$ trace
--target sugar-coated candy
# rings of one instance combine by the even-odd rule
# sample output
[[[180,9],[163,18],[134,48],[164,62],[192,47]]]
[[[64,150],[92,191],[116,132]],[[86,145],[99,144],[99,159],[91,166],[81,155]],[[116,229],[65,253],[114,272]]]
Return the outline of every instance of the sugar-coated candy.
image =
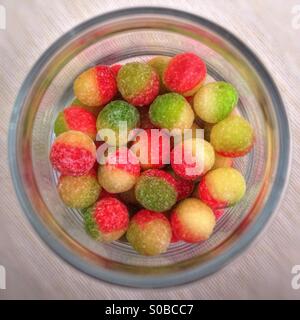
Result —
[[[118,89],[124,99],[134,106],[147,106],[155,99],[159,92],[159,77],[155,70],[149,65],[145,63],[135,62],[131,62],[133,63],[128,63],[121,67],[118,73],[117,78],[117,83]]]
[[[70,130],[59,135],[55,140],[51,147],[50,154],[50,160],[54,168],[64,175],[78,176],[86,174],[92,169],[96,161],[96,147],[94,143],[91,138],[82,132]]]
[[[143,172],[139,178],[136,184],[135,189],[135,193],[137,201],[146,209],[161,212],[167,211],[172,208],[176,201],[178,195],[176,187],[176,180],[168,173],[162,170],[155,169],[151,169]]]
[[[182,53],[174,56],[170,61],[165,70],[163,74],[163,81],[165,85],[168,89],[170,91],[179,93],[185,96],[192,96],[200,87],[203,83],[205,79],[207,71],[206,66],[203,60],[199,57],[193,53]]]
[[[117,86],[115,77],[109,66],[98,65],[87,70],[82,73],[75,79],[74,86],[74,93],[77,98],[84,104],[88,106],[101,106],[106,104],[111,101],[117,92]]]
[[[100,200],[94,205],[84,211],[84,220],[86,232],[94,239],[103,242],[111,242],[119,239],[126,231],[128,227],[129,221],[129,216],[127,208],[122,202],[117,199],[113,197],[107,197]]]
[[[79,131],[84,133],[88,135],[91,139],[95,140],[97,131],[96,126],[96,118],[94,114],[83,108],[74,106],[69,106],[71,107],[66,108],[61,112],[57,116],[54,126],[54,132],[57,136],[64,132],[71,130]]]
[[[152,123],[159,128],[163,128],[171,130],[174,129],[188,129],[192,127],[194,120],[194,113],[191,107],[187,101],[182,95],[175,93],[169,93],[162,95],[158,96],[151,105],[149,111],[149,116]]]
[[[89,173],[81,176],[70,176],[60,175],[58,183],[58,191],[61,198],[65,204],[69,207],[79,209],[83,209],[88,207],[92,205],[97,201],[101,191],[101,187],[98,182],[96,172],[92,169]]]
[[[164,214],[147,210],[141,210],[135,214],[131,220],[126,234],[126,237],[128,241],[133,247],[137,252],[143,255],[150,256],[158,255],[166,252],[171,240],[172,234],[170,223]]]
[[[131,189],[135,184],[140,174],[140,165],[138,160],[132,152],[123,146],[119,148],[114,151],[110,151],[105,159],[104,164],[99,164],[98,175],[98,180],[100,184],[107,192],[112,193],[119,193],[127,191]]]
[[[242,117],[237,115],[232,115],[227,118],[214,125],[211,131],[210,137],[210,141],[214,148],[217,153],[222,156],[229,157],[239,157],[244,155],[251,151],[254,143],[254,131],[249,122]]]
[[[106,138],[106,131],[107,129],[111,130],[112,135],[108,138],[107,143],[113,145],[121,146],[127,143],[129,138],[128,136],[130,131],[138,127],[140,120],[140,116],[138,111],[135,107],[124,101],[119,100],[115,100],[106,105],[101,111],[98,116],[96,125],[99,134],[102,139]]]
[[[200,199],[211,207],[214,208],[222,208],[234,205],[241,200],[245,193],[246,189],[246,183],[244,178],[242,174],[237,170],[233,168],[220,168],[213,170],[209,172],[204,176],[200,182],[198,189]]]
[[[236,89],[229,83],[221,81],[219,82],[213,82],[205,85],[200,88],[194,97],[193,106],[195,112],[200,119],[208,123],[216,123],[224,119],[231,113],[233,109],[236,105],[238,101],[238,94]]]
[[[203,202],[198,199],[194,198],[188,198],[178,203],[172,212],[171,217],[171,224],[173,232],[176,238],[184,241],[189,243],[193,243],[207,240],[212,233],[215,226],[216,222],[215,216],[211,208]]]

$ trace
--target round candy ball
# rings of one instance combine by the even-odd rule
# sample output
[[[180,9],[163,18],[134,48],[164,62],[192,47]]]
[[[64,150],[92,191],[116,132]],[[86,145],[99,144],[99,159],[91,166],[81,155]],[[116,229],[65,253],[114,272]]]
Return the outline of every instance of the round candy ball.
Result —
[[[170,61],[165,70],[163,74],[163,81],[165,85],[168,89],[170,91],[179,93],[185,96],[192,96],[200,87],[203,83],[205,79],[207,71],[206,66],[202,59],[193,53],[183,53],[174,56]]]
[[[91,170],[88,174],[81,176],[73,177],[75,176],[69,176],[61,175],[58,182],[58,191],[61,198],[66,205],[73,208],[79,209],[83,209],[88,207],[92,205],[97,201],[101,191],[101,188],[98,182],[97,177],[95,170]]]
[[[237,170],[232,168],[219,168],[209,172],[204,176],[200,182],[198,189],[199,194],[199,198],[204,202],[208,204],[212,208],[222,208],[233,205],[240,201],[244,195],[246,190],[246,183],[244,178],[241,173]]]
[[[194,198],[189,198],[180,202],[174,209],[171,215],[171,226],[176,238],[189,243],[194,243],[207,240],[211,235],[215,226],[216,222],[215,216],[211,208],[204,203],[198,199]]]
[[[244,155],[248,153],[252,149],[254,142],[254,131],[249,122],[243,118],[236,115],[232,115],[213,126],[210,136],[210,142],[213,146],[216,152],[220,155],[227,157],[239,157]]]
[[[182,178],[188,180],[196,180],[210,170],[214,164],[215,160],[215,154],[213,149],[209,142],[202,139],[196,138],[185,140],[181,143],[177,144],[174,148],[171,153],[171,164],[172,168],[177,175]]]
[[[150,256],[158,255],[166,252],[171,240],[172,233],[170,224],[168,220],[165,215],[160,213],[147,210],[141,210],[135,214],[131,220],[126,234],[126,237],[128,241],[133,247],[137,252],[143,255]]]
[[[193,105],[195,112],[200,119],[208,123],[216,123],[224,119],[231,113],[233,109],[236,105],[238,101],[238,95],[237,90],[230,84],[225,82],[219,81],[221,82],[213,82],[205,85],[201,87],[194,97]]]
[[[130,103],[135,106],[144,106],[148,105],[155,99],[159,92],[159,76],[151,66],[147,64],[138,62],[132,62],[124,65],[119,71],[117,77],[117,83],[118,89],[124,99]]]
[[[100,200],[93,206],[84,211],[84,219],[85,229],[88,234],[94,239],[103,242],[111,242],[119,239],[126,231],[128,227],[129,221],[129,216],[127,208],[122,202],[115,198],[107,197]]]
[[[137,201],[146,209],[155,211],[159,212],[163,212],[169,210],[176,202],[178,195],[176,187],[176,180],[168,173],[161,170],[155,169],[151,169],[142,173],[136,184],[135,189],[135,193]]]
[[[92,169],[95,163],[96,159],[96,148],[94,143],[91,138],[82,132],[70,130],[59,135],[55,140],[51,147],[50,154],[50,160],[54,168],[64,175],[79,176],[86,174]]]
[[[135,107],[124,101],[119,100],[115,100],[105,106],[101,111],[98,116],[96,125],[97,127],[98,133],[102,139],[106,139],[106,142],[111,145],[116,145],[118,146],[126,144],[128,141],[128,135],[130,131],[136,128],[139,124],[140,118],[138,110]]]
[[[130,149],[139,159],[141,167],[144,170],[154,168],[161,168],[167,164],[169,164],[170,152],[170,137],[162,131],[158,129],[150,130],[152,129],[148,129],[140,132],[136,137],[136,142],[134,142]]]
[[[84,104],[88,106],[101,106],[106,104],[113,99],[117,92],[117,86],[115,77],[109,66],[104,66],[100,65],[91,68],[87,70],[82,73],[75,79],[74,86],[74,93],[77,98]]]
[[[112,193],[119,193],[127,191],[131,189],[135,184],[140,174],[140,166],[138,160],[132,152],[125,147],[120,147],[114,151],[110,151],[103,164],[101,164],[98,169],[98,180],[100,184],[107,192]]]
[[[64,132],[71,130],[79,131],[84,133],[90,137],[91,139],[95,140],[97,132],[96,125],[96,118],[94,114],[80,107],[70,106],[59,113],[56,119],[54,126],[54,131],[56,136],[57,136]]]
[[[149,111],[149,116],[151,121],[156,127],[168,129],[170,130],[175,129],[188,129],[192,127],[194,120],[194,113],[191,107],[187,101],[182,95],[175,93],[169,93],[162,95],[158,96],[151,105]]]
[[[159,93],[162,94],[168,91],[168,90],[164,84],[163,81],[163,74],[165,70],[171,59],[170,57],[162,56],[158,56],[149,60],[148,63],[157,73],[159,76],[160,88]]]
[[[212,170],[219,168],[221,168],[232,167],[233,163],[233,159],[228,157],[224,157],[218,154],[215,154],[215,162],[212,168]]]

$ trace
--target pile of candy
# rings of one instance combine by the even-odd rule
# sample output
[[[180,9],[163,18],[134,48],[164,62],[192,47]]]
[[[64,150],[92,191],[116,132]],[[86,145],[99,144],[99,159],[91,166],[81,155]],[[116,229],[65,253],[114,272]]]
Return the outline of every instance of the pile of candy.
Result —
[[[233,168],[233,158],[246,155],[254,145],[254,132],[249,122],[233,111],[238,102],[238,91],[229,83],[219,81],[206,83],[206,64],[194,53],[184,53],[171,57],[155,57],[146,63],[138,62],[109,66],[99,65],[85,71],[76,78],[74,84],[75,101],[57,115],[54,128],[56,138],[51,147],[50,158],[53,168],[59,172],[58,191],[63,202],[69,207],[82,210],[86,232],[94,239],[104,242],[118,241],[125,233],[127,240],[137,252],[143,255],[156,255],[166,252],[171,242],[183,241],[193,243],[207,240],[212,234],[217,221],[222,215],[226,207],[234,205],[242,199],[246,190],[245,179],[239,171]],[[188,139],[172,140],[169,133],[174,131],[182,138],[187,128],[192,130]],[[104,146],[112,146],[100,162],[97,153]],[[106,130],[115,133],[116,138],[111,140],[104,134]],[[199,127],[205,130],[205,139],[196,134]],[[153,160],[152,152],[157,155]]]

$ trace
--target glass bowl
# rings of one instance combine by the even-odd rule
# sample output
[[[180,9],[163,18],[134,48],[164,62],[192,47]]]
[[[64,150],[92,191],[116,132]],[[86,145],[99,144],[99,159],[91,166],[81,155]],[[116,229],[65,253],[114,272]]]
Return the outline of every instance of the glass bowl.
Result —
[[[290,135],[286,111],[274,82],[257,57],[241,42],[226,30],[209,21],[189,13],[163,8],[152,8],[125,9],[98,16],[76,27],[57,40],[38,60],[23,83],[16,100],[11,119],[9,135],[9,162],[15,188],[23,210],[39,235],[58,255],[75,267],[96,278],[116,284],[137,287],[164,287],[182,284],[204,277],[218,270],[246,248],[261,231],[275,211],[285,187],[289,170],[290,148]],[[97,243],[87,236],[84,230],[82,217],[78,211],[66,208],[60,199],[55,186],[57,177],[49,162],[49,151],[53,136],[53,124],[58,113],[73,99],[72,84],[76,76],[88,67],[98,64],[123,63],[132,60],[145,60],[156,55],[172,56],[183,51],[195,52],[206,61],[211,78],[230,82],[238,88],[240,98],[237,111],[248,119],[255,128],[256,145],[250,154],[235,161],[235,166],[244,173],[247,183],[247,194],[239,204],[227,210],[225,214],[218,222],[213,235],[208,241],[198,244],[188,244],[181,242],[171,245],[167,253],[154,257],[145,257],[137,254],[126,242],[118,241],[108,244]]]

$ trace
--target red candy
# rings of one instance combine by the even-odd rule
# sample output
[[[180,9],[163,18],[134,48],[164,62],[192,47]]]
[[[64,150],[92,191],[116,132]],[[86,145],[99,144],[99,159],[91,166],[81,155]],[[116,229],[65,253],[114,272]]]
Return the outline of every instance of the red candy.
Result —
[[[104,234],[117,231],[126,230],[128,226],[129,220],[128,210],[124,204],[115,198],[109,197],[99,200],[93,209],[93,217],[100,231]]]
[[[87,134],[92,138],[94,139],[96,136],[97,131],[96,126],[96,119],[95,115],[88,111],[84,109],[79,107],[72,106],[67,108],[63,111],[65,119],[69,128],[69,130],[73,130],[80,131]]]
[[[54,168],[64,175],[77,176],[83,175],[88,173],[93,167],[95,163],[96,159],[96,148],[92,140],[86,135],[80,132],[76,131],[67,131],[59,136],[52,145],[50,153],[50,160]]]
[[[182,53],[184,54],[179,54],[172,58],[167,67],[163,75],[163,79],[164,83],[169,90],[175,92],[188,96],[193,94],[195,89],[205,80],[206,74],[206,66],[204,62],[196,55],[192,53]]]

